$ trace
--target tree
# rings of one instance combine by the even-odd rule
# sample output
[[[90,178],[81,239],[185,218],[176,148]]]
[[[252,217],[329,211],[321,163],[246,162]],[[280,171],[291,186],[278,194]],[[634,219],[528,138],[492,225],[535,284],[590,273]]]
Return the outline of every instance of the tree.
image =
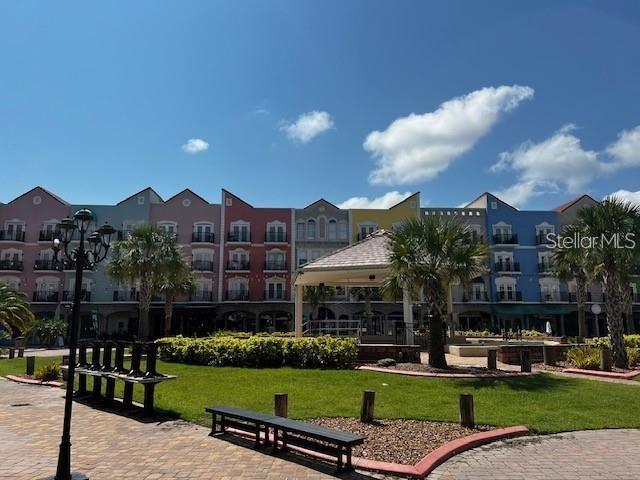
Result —
[[[190,266],[185,260],[180,257],[179,252],[173,252],[178,254],[175,258],[167,259],[167,263],[166,268],[161,271],[154,280],[155,287],[158,292],[164,295],[164,311],[165,317],[164,332],[164,336],[170,336],[173,311],[173,301],[176,296],[190,294],[195,290],[195,277]]]
[[[315,320],[319,320],[319,308],[329,300],[335,296],[336,292],[335,288],[330,286],[321,285],[319,286],[307,286],[304,290],[304,299],[312,306],[312,318]]]
[[[22,292],[18,291],[8,284],[0,282],[0,327],[13,334],[24,332],[27,324],[34,321],[35,317],[29,308],[29,304],[26,300],[26,295]]]
[[[172,235],[148,223],[133,230],[127,239],[116,243],[113,248],[112,257],[107,268],[108,274],[115,279],[132,284],[137,282],[139,286],[139,337],[147,339],[150,333],[149,316],[150,305],[154,295],[158,294],[157,278],[168,270],[172,262],[180,252],[176,239]]]
[[[359,301],[364,301],[365,311],[364,309],[365,317],[365,325],[367,333],[371,335],[373,331],[372,316],[372,309],[371,302],[377,289],[373,287],[351,287],[349,290],[351,296]]]
[[[578,213],[578,225],[583,231],[593,258],[595,270],[602,281],[606,295],[605,302],[608,329],[614,364],[619,368],[625,368],[629,365],[624,340],[624,318],[627,314],[630,284],[630,276],[633,270],[637,266],[640,253],[640,207],[611,196],[597,205],[581,209]]]
[[[486,245],[471,241],[471,232],[468,226],[456,221],[431,218],[409,219],[390,234],[390,264],[391,274],[387,280],[386,291],[397,292],[399,288],[423,292],[428,317],[429,337],[429,365],[438,368],[447,368],[444,347],[443,321],[446,317],[449,289],[454,284],[470,285],[471,281],[487,271],[486,265],[488,252]]]
[[[553,272],[560,280],[567,281],[575,279],[576,287],[576,300],[578,311],[578,336],[583,337],[587,336],[586,313],[587,291],[589,283],[593,281],[595,276],[595,269],[590,249],[583,248],[578,244],[569,249],[558,241],[558,245],[554,252],[553,259]],[[573,239],[577,239],[586,235],[580,225],[575,224],[567,226],[563,230],[561,236]]]
[[[67,322],[60,318],[54,318],[46,317],[44,318],[35,319],[27,324],[27,327],[24,333],[26,337],[30,338],[37,337],[41,343],[48,345],[52,345],[58,337],[66,335],[67,329]]]

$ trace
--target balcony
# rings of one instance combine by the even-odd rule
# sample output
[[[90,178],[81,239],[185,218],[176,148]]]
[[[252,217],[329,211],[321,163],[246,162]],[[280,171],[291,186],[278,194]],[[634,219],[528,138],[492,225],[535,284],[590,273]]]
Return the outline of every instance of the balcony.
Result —
[[[285,271],[287,270],[287,266],[285,261],[277,262],[279,261],[266,261],[264,264],[264,271]]]
[[[497,234],[492,237],[493,244],[498,245],[514,245],[518,244],[518,236],[515,234]]]
[[[541,292],[541,303],[566,302],[570,302],[570,294],[567,292]]]
[[[214,233],[210,232],[192,232],[192,237],[191,239],[192,243],[214,243],[215,237]]]
[[[58,264],[55,260],[49,259],[36,259],[34,265],[34,270],[41,271],[57,271]]]
[[[518,273],[521,271],[519,262],[496,262],[494,268],[495,272],[507,272]]]
[[[4,259],[6,260],[0,260],[0,270],[21,271],[23,271],[23,267],[24,267],[23,261],[19,260],[8,260]]]
[[[551,263],[547,262],[542,262],[544,263],[538,263],[538,272],[541,273],[553,273],[554,267],[555,266]]]
[[[265,243],[286,243],[288,242],[286,233],[284,232],[275,232],[267,231],[269,232],[265,232]]]
[[[193,260],[192,263],[192,269],[198,271],[213,271],[213,261],[209,260]]]
[[[65,290],[64,292],[63,290],[63,295],[62,300],[65,302],[72,302],[74,299],[74,291],[72,290]],[[82,290],[81,292],[80,299],[81,302],[87,302],[91,301],[91,292],[86,290]]]
[[[250,269],[250,262],[248,261],[228,261],[226,266],[226,270],[237,271],[249,271]]]
[[[229,301],[248,301],[249,299],[249,292],[245,290],[228,290],[226,293],[226,299]]]
[[[213,300],[213,292],[209,291],[203,291],[199,292],[195,292],[189,296],[189,301],[192,302],[212,302]]]
[[[554,236],[553,232],[549,234],[552,238],[550,239],[547,238],[547,234],[540,234],[536,235],[536,245],[548,245],[552,244],[553,236]]]
[[[58,303],[58,292],[35,291],[33,293],[33,302],[41,302]]]
[[[474,292],[464,292],[462,296],[462,302],[465,303],[488,302],[489,298],[487,292],[476,291]]]
[[[130,290],[113,290],[113,301],[128,302],[135,302],[139,301],[139,293],[134,289]]]
[[[42,242],[48,242],[52,241],[56,238],[59,238],[61,234],[60,231],[46,230],[40,230],[39,235],[39,241]]]
[[[518,291],[498,291],[495,299],[499,302],[512,302],[516,301],[518,302],[522,301],[522,292]]]
[[[265,291],[264,296],[264,300],[267,301],[288,301],[288,296],[287,292],[283,290],[283,291],[280,292],[274,291],[273,292]]]
[[[25,231],[7,230],[0,230],[0,241],[4,241],[25,242]]]
[[[239,233],[229,232],[227,235],[227,241],[231,243],[250,243],[251,241],[251,234],[249,233]]]

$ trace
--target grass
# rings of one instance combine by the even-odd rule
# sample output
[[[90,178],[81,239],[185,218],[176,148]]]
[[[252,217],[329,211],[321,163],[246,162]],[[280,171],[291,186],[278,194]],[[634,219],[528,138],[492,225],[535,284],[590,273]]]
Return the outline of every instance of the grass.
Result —
[[[156,408],[206,426],[211,420],[204,412],[204,406],[217,404],[238,406],[265,412],[272,412],[274,392],[289,393],[289,414],[295,418],[309,418],[323,416],[358,416],[362,390],[376,390],[376,417],[381,418],[401,418],[446,421],[458,421],[458,394],[465,392],[474,394],[477,423],[504,426],[523,424],[535,432],[548,433],[573,430],[607,428],[640,428],[640,417],[632,406],[640,404],[640,388],[614,383],[560,377],[547,374],[519,378],[470,380],[407,377],[385,373],[358,371],[303,370],[290,368],[270,369],[220,368],[158,362],[158,370],[163,373],[177,375],[177,379],[162,383],[156,390]],[[24,359],[0,360],[0,375],[24,373]],[[133,395],[137,401],[142,401],[142,388],[136,385]],[[61,359],[55,358],[38,358],[36,366]],[[123,382],[117,382],[119,392]]]

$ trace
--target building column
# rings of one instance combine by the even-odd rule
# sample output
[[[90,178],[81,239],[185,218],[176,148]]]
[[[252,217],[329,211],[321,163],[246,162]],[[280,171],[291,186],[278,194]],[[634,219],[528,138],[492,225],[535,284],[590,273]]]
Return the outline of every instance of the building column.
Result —
[[[560,332],[562,337],[566,336],[565,327],[565,316],[566,315],[562,314],[560,316]]]
[[[303,285],[295,285],[295,306],[294,311],[295,333],[296,337],[303,337],[303,295],[304,289]]]
[[[411,292],[406,286],[403,290],[403,312],[405,328],[406,338],[406,342],[409,346],[414,344],[413,321],[413,313],[412,309]]]

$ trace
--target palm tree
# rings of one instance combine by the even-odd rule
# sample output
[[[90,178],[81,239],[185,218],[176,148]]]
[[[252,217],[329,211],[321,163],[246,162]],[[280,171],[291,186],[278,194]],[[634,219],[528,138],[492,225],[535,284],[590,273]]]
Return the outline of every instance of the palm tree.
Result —
[[[336,295],[336,291],[334,287],[322,285],[317,286],[307,286],[304,290],[304,299],[312,306],[312,316],[314,320],[319,320],[319,307],[325,303]]]
[[[26,300],[26,295],[7,284],[0,282],[0,327],[12,334],[25,332],[26,325],[36,320],[34,315],[29,308],[29,304]]]
[[[459,222],[449,220],[443,221],[433,218],[409,219],[390,234],[390,260],[391,274],[387,281],[386,290],[391,291],[398,291],[398,287],[421,291],[424,296],[429,328],[429,365],[438,368],[447,368],[444,347],[443,322],[447,314],[448,297],[451,285],[460,284],[467,287],[473,279],[484,274],[487,269],[486,264],[488,252],[486,245],[470,241],[471,233],[468,226]]]
[[[559,241],[553,255],[553,272],[560,280],[567,281],[574,279],[576,284],[576,300],[578,311],[578,335],[583,338],[587,336],[586,313],[587,291],[589,283],[594,280],[595,274],[591,250],[586,248],[582,248],[579,243],[571,248],[567,248]],[[585,233],[578,224],[568,226],[563,229],[561,237],[576,239],[585,236]]]
[[[178,255],[176,258],[170,259],[166,269],[160,273],[154,281],[157,291],[164,295],[164,312],[165,316],[164,335],[167,337],[171,335],[171,329],[173,310],[173,301],[176,296],[190,294],[195,290],[195,277],[189,264]]]
[[[352,287],[348,290],[351,296],[359,301],[364,301],[365,327],[369,335],[371,335],[373,331],[372,318],[372,309],[371,302],[374,295],[377,289],[373,287]]]
[[[115,279],[120,281],[139,284],[139,336],[144,339],[148,338],[150,333],[149,316],[150,305],[154,295],[158,293],[157,280],[168,269],[172,262],[179,254],[179,246],[174,236],[150,224],[145,224],[133,230],[127,239],[116,243],[113,248],[112,256],[107,269],[109,275]]]
[[[637,242],[640,237],[640,207],[617,198],[607,198],[598,205],[583,209],[578,212],[578,224],[590,241],[591,251],[596,271],[602,280],[606,295],[605,304],[607,315],[607,324],[614,363],[619,368],[626,368],[629,364],[624,342],[624,321],[627,311],[630,276],[635,266],[637,266],[640,249]]]

